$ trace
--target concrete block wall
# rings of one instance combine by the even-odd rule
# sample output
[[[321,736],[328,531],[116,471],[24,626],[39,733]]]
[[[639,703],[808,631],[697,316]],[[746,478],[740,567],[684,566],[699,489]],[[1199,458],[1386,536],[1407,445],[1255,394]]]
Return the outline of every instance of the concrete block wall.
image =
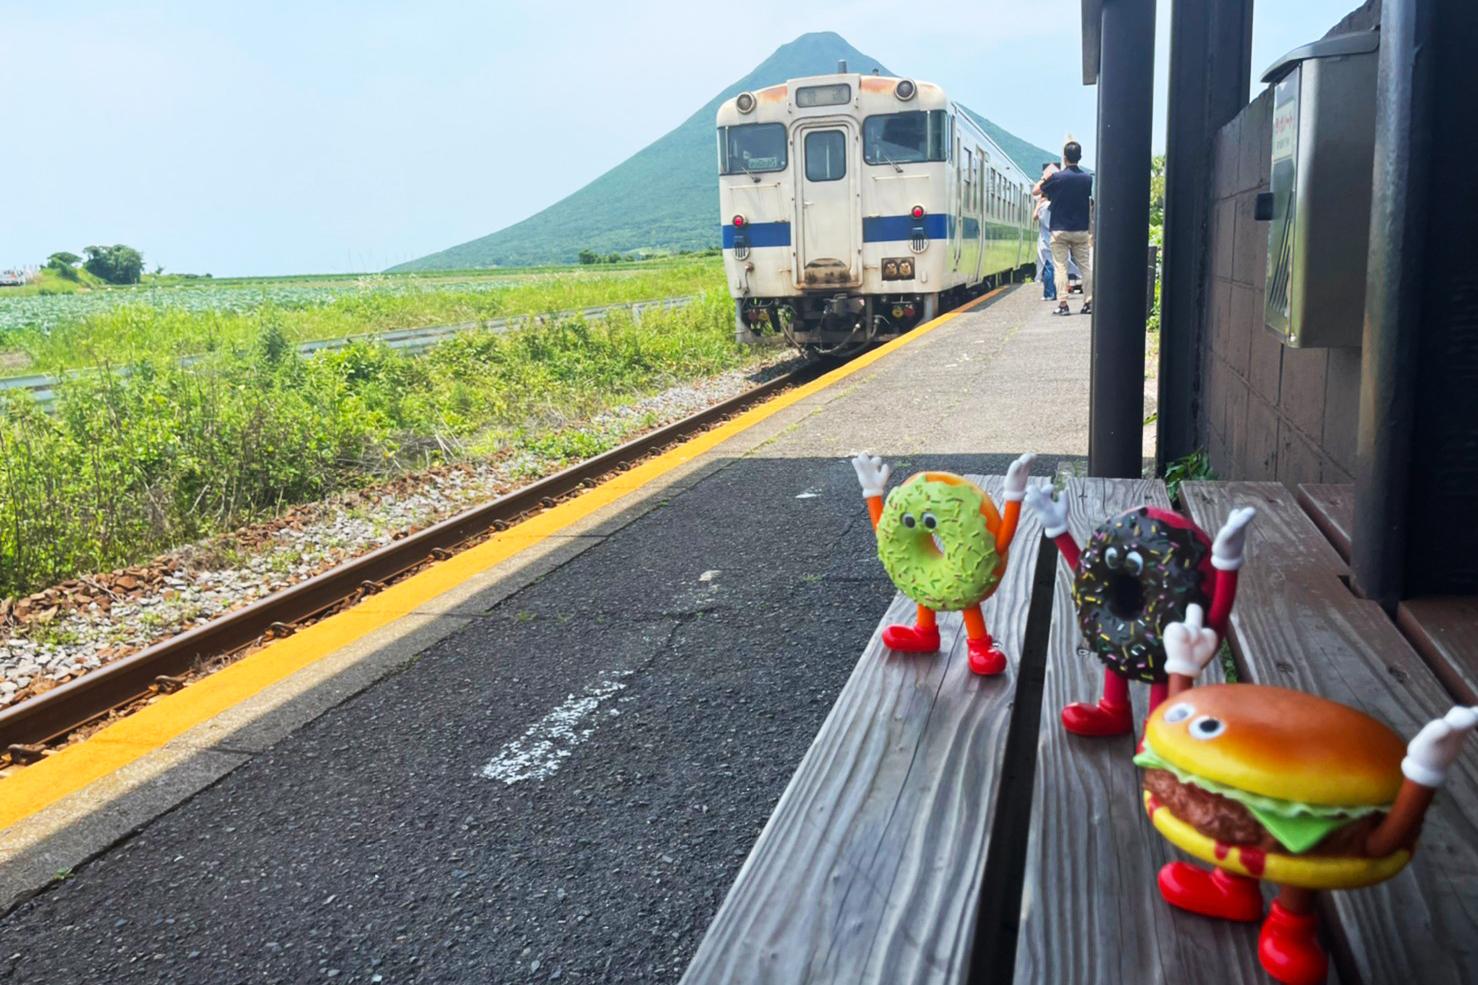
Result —
[[[1263,323],[1268,223],[1254,220],[1256,195],[1267,188],[1270,168],[1271,92],[1266,90],[1217,134],[1214,149],[1204,322],[1200,435],[1215,470],[1223,478],[1281,481],[1291,486],[1304,482],[1351,482],[1353,477],[1360,364],[1359,349],[1288,349]]]

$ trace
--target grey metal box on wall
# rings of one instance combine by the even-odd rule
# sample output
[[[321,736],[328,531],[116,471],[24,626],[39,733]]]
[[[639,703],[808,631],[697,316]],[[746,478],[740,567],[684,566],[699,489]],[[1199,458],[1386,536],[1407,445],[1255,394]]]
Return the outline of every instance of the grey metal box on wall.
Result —
[[[1270,191],[1271,207],[1265,300],[1265,325],[1291,347],[1358,347],[1361,342],[1370,211],[1377,65],[1378,31],[1333,36],[1294,50],[1272,65],[1261,81],[1274,84]]]

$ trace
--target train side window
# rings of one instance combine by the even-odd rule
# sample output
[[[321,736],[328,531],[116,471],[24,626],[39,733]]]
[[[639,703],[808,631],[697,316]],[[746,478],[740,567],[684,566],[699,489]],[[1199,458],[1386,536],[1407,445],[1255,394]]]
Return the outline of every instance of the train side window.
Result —
[[[838,180],[846,176],[846,137],[844,132],[839,130],[821,130],[807,132],[804,143],[805,171],[807,180],[817,182]]]

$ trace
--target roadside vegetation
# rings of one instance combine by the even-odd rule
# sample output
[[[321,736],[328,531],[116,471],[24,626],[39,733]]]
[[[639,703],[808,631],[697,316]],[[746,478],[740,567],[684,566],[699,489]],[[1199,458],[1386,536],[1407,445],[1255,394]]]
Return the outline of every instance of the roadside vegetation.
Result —
[[[270,328],[290,343],[405,328],[478,321],[721,290],[724,284],[721,262],[705,259],[622,264],[619,269],[565,268],[542,272],[464,274],[459,277],[424,278],[401,275],[346,278],[259,280],[246,282],[170,277],[135,288],[105,288],[61,294],[0,294],[0,357],[0,375],[126,364],[161,356],[172,358],[238,349]]]
[[[248,315],[193,316],[184,312],[117,312],[106,323],[123,334],[124,344],[84,335],[104,353],[132,352],[126,377],[101,370],[80,375],[61,386],[55,414],[49,416],[19,393],[0,412],[0,596],[23,594],[76,575],[122,566],[330,493],[442,461],[564,449],[572,456],[598,453],[626,436],[581,428],[592,416],[673,384],[745,365],[759,358],[732,339],[732,303],[722,288],[683,308],[646,311],[639,321],[622,311],[600,320],[566,319],[501,333],[477,329],[454,337],[417,358],[368,342],[303,359],[291,343],[319,322],[295,320],[295,314],[338,319],[357,332],[395,320],[396,302],[359,300],[296,312],[271,306]],[[710,274],[689,269],[663,272],[640,286],[642,294],[690,292]],[[536,305],[574,307],[613,300],[583,285],[545,289]],[[433,310],[443,319],[453,311],[507,314],[508,306],[478,307],[483,295],[464,295]],[[182,368],[174,357],[201,336],[213,341],[204,359]],[[210,336],[193,335],[197,318],[217,326]],[[153,344],[154,332],[166,335],[167,344]]]

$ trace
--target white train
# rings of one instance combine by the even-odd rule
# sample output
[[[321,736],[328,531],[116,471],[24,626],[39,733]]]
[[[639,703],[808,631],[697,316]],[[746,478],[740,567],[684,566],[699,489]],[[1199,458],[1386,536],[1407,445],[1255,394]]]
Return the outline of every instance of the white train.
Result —
[[[937,84],[846,72],[843,64],[837,74],[797,79],[728,99],[717,112],[722,245],[729,285],[736,303],[737,337],[747,342],[763,331],[780,331],[801,350],[820,356],[843,357],[898,334],[1035,263],[1036,226],[1031,219],[1030,180]]]

